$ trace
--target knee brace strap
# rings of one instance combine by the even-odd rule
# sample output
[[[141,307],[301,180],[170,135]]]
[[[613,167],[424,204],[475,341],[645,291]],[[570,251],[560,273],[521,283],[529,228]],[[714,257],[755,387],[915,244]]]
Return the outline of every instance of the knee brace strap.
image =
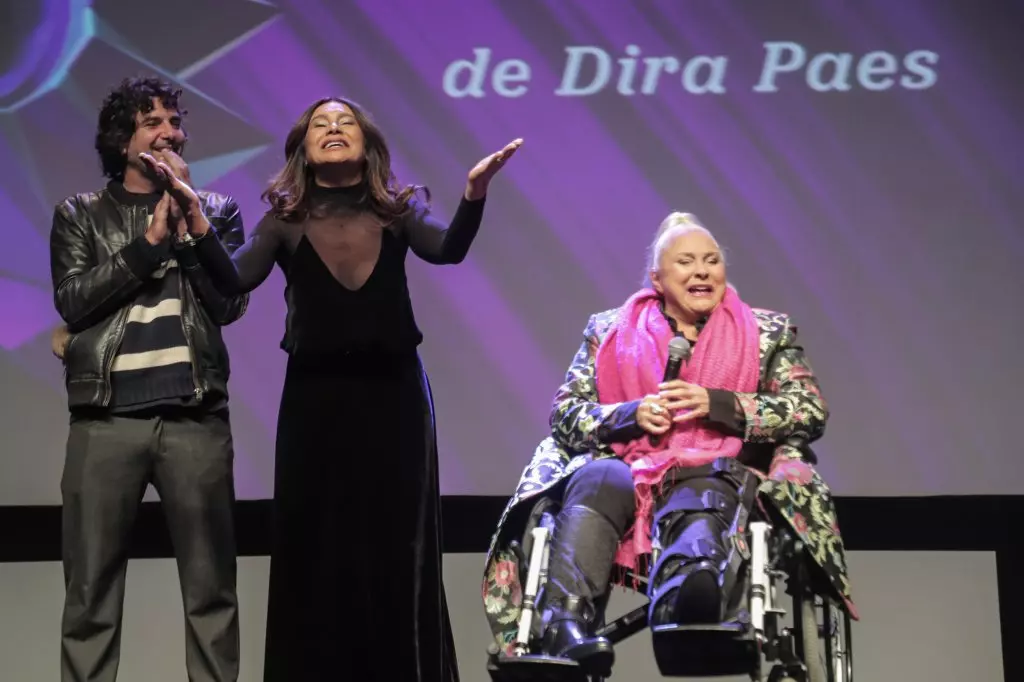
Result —
[[[650,607],[650,617],[652,623],[654,620],[654,614],[661,610],[663,600],[673,592],[681,587],[691,576],[695,571],[705,567],[709,567],[710,562],[700,561],[689,565],[687,569],[681,572],[675,574],[663,582],[652,588],[649,593]]]
[[[714,460],[708,465],[713,475],[730,481],[736,489],[741,489],[750,475],[750,471],[737,459],[733,457],[726,458],[722,457]]]
[[[672,480],[676,483],[681,483],[694,478],[705,478],[709,477],[723,479],[729,481],[736,490],[742,487],[744,481],[749,473],[747,467],[734,457],[720,457],[706,464],[693,467],[678,467],[671,472]]]
[[[712,563],[720,573],[726,564],[729,556],[726,549],[714,539],[700,537],[683,545],[678,541],[662,551],[650,572],[650,585],[660,590],[662,581],[659,580],[665,565],[671,562],[677,562],[681,565],[697,563],[705,561]],[[671,572],[675,574],[678,567]],[[670,577],[667,582],[672,582]]]
[[[725,494],[716,490],[706,490],[698,494],[689,490],[673,491],[663,504],[656,509],[653,518],[653,526],[656,527],[664,521],[671,521],[671,517],[681,513],[692,512],[714,512],[726,518],[737,503],[737,497]]]

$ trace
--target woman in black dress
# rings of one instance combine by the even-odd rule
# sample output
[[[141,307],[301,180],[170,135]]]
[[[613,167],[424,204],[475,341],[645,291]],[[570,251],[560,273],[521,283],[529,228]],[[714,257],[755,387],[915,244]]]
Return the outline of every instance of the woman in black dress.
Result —
[[[200,261],[225,295],[251,291],[266,279],[276,262],[286,276],[287,321],[282,346],[289,356],[277,427],[274,510],[275,528],[271,568],[264,681],[321,680],[458,681],[458,672],[442,581],[440,499],[432,400],[416,348],[422,339],[412,311],[404,264],[408,250],[432,264],[462,262],[479,228],[489,182],[521,145],[520,139],[482,160],[469,173],[465,193],[449,226],[439,223],[415,197],[420,187],[398,187],[390,167],[390,155],[382,134],[359,106],[345,99],[329,98],[310,105],[289,134],[285,146],[286,163],[263,197],[272,206],[245,243],[231,256],[199,226],[192,234]],[[161,169],[173,191],[186,191],[164,165]]]

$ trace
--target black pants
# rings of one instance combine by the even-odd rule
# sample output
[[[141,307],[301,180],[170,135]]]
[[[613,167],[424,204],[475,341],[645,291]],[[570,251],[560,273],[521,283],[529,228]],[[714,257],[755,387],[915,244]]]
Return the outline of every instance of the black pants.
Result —
[[[571,476],[564,491],[559,521],[586,518],[585,524],[559,523],[556,528],[548,571],[551,591],[555,596],[570,595],[584,598],[600,609],[605,597],[618,543],[634,521],[635,505],[632,476],[628,464],[616,458],[604,458],[587,463]],[[665,559],[650,578],[649,596],[653,597],[660,586],[673,578],[677,580],[694,565],[708,559],[720,560],[725,554],[721,538],[740,500],[735,484],[711,474],[709,466],[698,470],[677,469],[668,474],[662,492],[655,501],[656,514],[660,519]],[[697,510],[691,500],[703,498],[712,490],[723,503],[713,511]],[[716,592],[710,596],[715,603],[712,607],[690,599],[700,621],[709,610],[716,614],[719,597]],[[660,515],[673,505],[693,510]],[[652,610],[652,620],[661,620],[660,615]],[[672,617],[680,616],[670,607]]]
[[[118,670],[128,545],[135,520],[147,485],[152,482],[161,500],[177,560],[186,622],[186,667],[190,682],[235,682],[239,668],[239,636],[236,589],[236,552],[233,521],[233,446],[227,414],[173,414],[141,416],[77,415],[72,418],[61,486],[63,501],[62,546],[66,594],[62,623],[61,682],[114,682]]]

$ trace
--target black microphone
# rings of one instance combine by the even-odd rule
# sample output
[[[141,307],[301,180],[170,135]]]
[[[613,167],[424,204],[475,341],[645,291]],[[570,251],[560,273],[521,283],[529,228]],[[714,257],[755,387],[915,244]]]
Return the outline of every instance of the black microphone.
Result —
[[[668,345],[668,358],[663,379],[663,383],[680,378],[678,377],[683,363],[688,357],[691,351],[691,345],[689,341],[683,337],[679,336],[675,336],[670,341]]]
[[[663,378],[663,383],[678,379],[683,362],[687,359],[691,351],[691,345],[689,341],[681,336],[675,336],[670,341],[668,345],[668,357]],[[652,445],[658,446],[661,442],[664,436],[654,436],[652,435],[648,437]]]

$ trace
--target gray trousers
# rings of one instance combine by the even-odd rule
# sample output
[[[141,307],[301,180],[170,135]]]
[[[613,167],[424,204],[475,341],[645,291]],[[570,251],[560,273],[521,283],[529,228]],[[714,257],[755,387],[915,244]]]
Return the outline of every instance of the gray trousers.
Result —
[[[233,515],[234,496],[232,439],[227,415],[181,412],[127,416],[74,416],[71,422],[61,487],[63,501],[62,548],[66,594],[62,621],[61,682],[115,682],[120,658],[121,629],[129,539],[146,488],[151,482],[159,494],[175,553],[185,613],[186,666],[189,682],[236,682],[239,669],[239,633],[236,588],[236,552]]]

